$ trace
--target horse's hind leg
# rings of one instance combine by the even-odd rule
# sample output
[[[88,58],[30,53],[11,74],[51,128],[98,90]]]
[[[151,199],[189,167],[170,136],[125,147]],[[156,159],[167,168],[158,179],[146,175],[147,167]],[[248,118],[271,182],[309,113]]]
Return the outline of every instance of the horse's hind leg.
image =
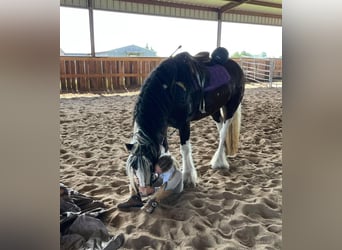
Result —
[[[225,141],[227,134],[228,128],[231,121],[231,119],[227,119],[227,120],[221,115],[220,111],[216,112],[212,116],[216,123],[217,128],[219,133],[219,144],[217,149],[210,163],[211,163],[213,169],[221,168],[225,168],[227,169],[229,168],[229,164],[227,160],[225,146]],[[223,112],[224,114],[224,109]]]
[[[185,125],[180,129],[179,128],[180,140],[181,144],[180,149],[182,157],[182,165],[183,179],[183,183],[187,186],[195,186],[197,182],[197,174],[196,170],[194,166],[192,155],[190,140],[190,125],[189,123]]]

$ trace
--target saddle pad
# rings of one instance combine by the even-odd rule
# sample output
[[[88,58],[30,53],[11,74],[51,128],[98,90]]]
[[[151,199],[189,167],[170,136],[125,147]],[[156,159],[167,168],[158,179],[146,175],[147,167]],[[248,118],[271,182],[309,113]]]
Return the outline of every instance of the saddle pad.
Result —
[[[209,83],[208,81],[205,85],[204,91],[211,91],[229,83],[231,77],[230,76],[226,69],[223,66],[219,65],[215,65],[213,66],[206,67],[209,73]]]

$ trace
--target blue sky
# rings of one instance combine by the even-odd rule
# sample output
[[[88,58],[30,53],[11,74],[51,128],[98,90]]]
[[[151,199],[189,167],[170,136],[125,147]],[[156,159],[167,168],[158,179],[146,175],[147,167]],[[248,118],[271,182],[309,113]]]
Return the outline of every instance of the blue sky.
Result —
[[[213,21],[206,21],[187,19],[162,17],[103,11],[94,11],[95,50],[99,52],[113,49],[133,44],[143,47],[147,45],[155,50],[158,56],[169,56],[179,45],[183,45],[180,51],[187,51],[191,54],[195,54],[201,51],[213,51],[216,47],[217,22]],[[222,27],[221,46],[226,47],[230,53],[245,51],[255,54],[266,52],[269,57],[278,57],[282,55],[282,27],[231,23],[223,22]],[[84,53],[90,53],[89,23],[87,10],[61,7],[60,10],[60,46],[65,52]]]

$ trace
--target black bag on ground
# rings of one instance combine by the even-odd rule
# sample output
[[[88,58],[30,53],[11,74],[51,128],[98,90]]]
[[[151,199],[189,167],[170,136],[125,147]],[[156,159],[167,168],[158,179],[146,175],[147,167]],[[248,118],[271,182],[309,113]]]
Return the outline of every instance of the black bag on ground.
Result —
[[[104,202],[96,201],[69,188],[62,184],[60,184],[60,249],[67,250],[76,250],[80,249],[85,250],[115,250],[122,246],[124,242],[124,235],[120,234],[115,238],[111,235],[109,233],[106,227],[100,219],[104,215],[111,209],[106,209]]]

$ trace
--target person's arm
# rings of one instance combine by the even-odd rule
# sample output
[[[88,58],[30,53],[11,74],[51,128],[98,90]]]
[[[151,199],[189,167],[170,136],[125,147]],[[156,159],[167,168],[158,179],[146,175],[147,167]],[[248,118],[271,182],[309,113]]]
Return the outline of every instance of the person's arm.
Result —
[[[159,204],[161,200],[166,198],[172,194],[173,192],[173,190],[165,190],[167,184],[165,182],[146,204],[144,207],[145,212],[150,213],[152,213],[154,210]]]

